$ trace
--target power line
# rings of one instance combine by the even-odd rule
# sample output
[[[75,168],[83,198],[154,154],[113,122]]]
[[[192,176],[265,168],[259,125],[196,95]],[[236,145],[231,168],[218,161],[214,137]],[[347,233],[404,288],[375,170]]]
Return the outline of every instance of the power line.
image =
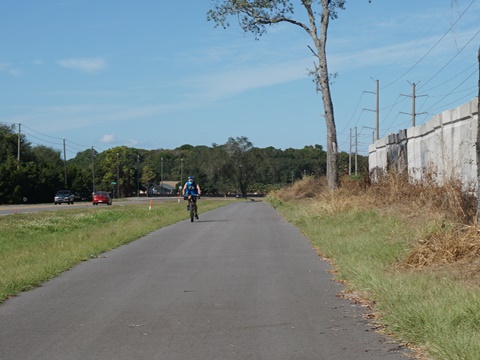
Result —
[[[29,127],[22,123],[22,127],[25,128],[26,128],[38,134],[48,138],[60,140],[64,140],[62,138],[56,137],[55,137],[48,135],[42,133]]]
[[[61,144],[47,140],[41,138],[27,132],[23,131],[22,132],[22,133],[29,136],[30,137],[34,138],[43,142],[43,143],[47,143],[60,146]],[[23,126],[23,124],[22,123],[22,127],[25,127],[27,126]],[[33,130],[31,129],[29,128],[29,130]]]
[[[436,112],[437,110],[444,109],[449,106],[454,104],[458,104],[458,101],[465,98],[465,96],[464,96],[460,98],[447,104],[445,104],[441,107],[440,107],[433,109],[432,108],[428,109],[429,112],[433,111]],[[469,95],[473,97],[477,96],[478,90],[476,90],[468,94]],[[435,106],[437,104],[435,104],[431,106]]]
[[[70,140],[68,141],[73,144],[74,144],[83,148],[91,148],[91,146],[89,146],[81,144],[76,143]]]
[[[438,19],[422,36],[422,37],[417,40],[412,46],[412,47],[416,47],[419,42],[424,39],[427,34],[443,19],[445,15],[449,10],[447,9]],[[391,67],[397,63],[401,58],[405,56],[405,54],[409,52],[410,50],[410,48],[407,50],[402,54],[392,63],[390,67]],[[387,87],[391,85],[399,79],[396,80],[384,87]]]
[[[462,71],[456,75],[449,79],[431,88],[424,90],[424,92],[429,92],[453,80],[461,75],[472,68],[477,66],[478,65],[477,63],[473,63],[473,64]]]
[[[476,69],[474,72],[470,74],[467,78],[458,85],[451,91],[440,99],[440,100],[435,103],[429,108],[425,111],[429,111],[435,106],[441,102],[447,97],[454,93],[454,91],[472,77],[477,71]]]
[[[75,149],[83,151],[86,149],[91,149],[91,146],[88,146],[76,143],[70,140],[66,139],[65,140],[69,146]]]
[[[350,119],[340,133],[341,134],[345,134],[345,132],[347,129],[349,125],[352,121],[354,116],[357,111],[362,99],[365,92],[362,92],[355,108],[350,118]],[[357,122],[356,125],[358,123],[358,119],[357,118]]]
[[[428,80],[419,88],[421,88],[424,86],[433,79],[450,64],[466,47],[468,45],[469,45],[472,40],[480,33],[480,28],[467,43],[450,59],[443,67]]]
[[[435,49],[435,48],[445,37],[453,28],[473,4],[476,0],[472,0],[472,1],[457,19],[441,37],[420,59],[411,67],[401,75],[398,77],[393,81],[382,88],[382,90],[390,86],[402,78],[417,66],[428,54]]]

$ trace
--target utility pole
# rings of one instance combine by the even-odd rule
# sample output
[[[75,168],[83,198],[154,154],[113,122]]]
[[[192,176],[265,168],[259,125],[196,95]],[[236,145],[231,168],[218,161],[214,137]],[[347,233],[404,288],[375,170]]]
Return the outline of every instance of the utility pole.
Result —
[[[416,115],[423,114],[425,113],[416,113],[416,100],[415,102],[416,97],[420,97],[416,95],[416,85],[417,84],[413,83],[408,82],[411,84],[412,88],[412,95],[407,95],[401,94],[401,96],[405,96],[413,98],[412,99],[412,104],[411,117],[412,119],[411,126],[414,127],[416,126]],[[401,112],[403,114],[407,114],[409,113]],[[419,95],[422,96],[428,96],[426,95]]]
[[[20,162],[21,144],[21,124],[19,121],[18,126],[18,137],[17,154],[17,168],[18,170],[20,166]]]
[[[162,156],[161,161],[161,194],[165,193],[164,192],[163,183],[163,160],[164,160]]]
[[[349,176],[351,176],[352,160],[352,130],[350,127],[350,136],[349,153]]]
[[[416,95],[415,87],[415,83],[412,83],[412,127],[415,127],[416,113],[416,107],[415,103]]]
[[[185,159],[181,158],[181,176],[180,183],[182,186],[183,182],[183,160]]]
[[[358,163],[358,140],[357,131],[357,127],[355,127],[355,175],[357,175]]]
[[[372,133],[372,145],[375,141],[375,128],[364,126],[362,126],[362,131],[364,128],[367,129],[373,130]]]
[[[92,196],[95,192],[95,179],[94,162],[94,149],[93,145],[91,150],[92,168]]]
[[[65,138],[63,138],[63,143],[64,161],[64,177],[65,185],[67,188],[67,169],[66,152],[66,145]]]
[[[137,154],[137,197],[139,197],[139,154]]]
[[[119,153],[115,154],[117,155],[117,165],[116,163],[117,171],[117,199],[120,197],[119,194]]]
[[[379,138],[379,80],[376,80],[376,140],[380,139]]]
[[[375,122],[375,140],[378,140],[379,138],[379,80],[375,80],[376,84],[376,92],[364,91],[368,93],[375,94],[376,96],[376,108],[375,110],[369,109],[364,108],[364,110],[370,111],[374,111],[376,113]]]

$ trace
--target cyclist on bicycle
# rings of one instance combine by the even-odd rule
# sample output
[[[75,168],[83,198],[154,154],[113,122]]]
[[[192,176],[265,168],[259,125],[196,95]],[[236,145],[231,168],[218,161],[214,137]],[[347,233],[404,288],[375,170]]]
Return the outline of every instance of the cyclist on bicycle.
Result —
[[[189,210],[192,199],[192,196],[200,196],[201,192],[201,188],[200,187],[195,181],[193,176],[189,176],[187,181],[184,186],[182,192],[183,196],[187,198],[188,200],[187,210]],[[198,208],[195,200],[194,202],[194,206],[195,216],[197,220],[198,218]]]

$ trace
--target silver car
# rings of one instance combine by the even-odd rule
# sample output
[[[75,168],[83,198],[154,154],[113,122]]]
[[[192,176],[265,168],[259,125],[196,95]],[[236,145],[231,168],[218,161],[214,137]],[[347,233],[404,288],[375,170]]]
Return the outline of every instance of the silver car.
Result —
[[[55,205],[63,203],[74,204],[75,195],[70,191],[68,190],[59,190],[56,194],[54,198],[54,203]]]

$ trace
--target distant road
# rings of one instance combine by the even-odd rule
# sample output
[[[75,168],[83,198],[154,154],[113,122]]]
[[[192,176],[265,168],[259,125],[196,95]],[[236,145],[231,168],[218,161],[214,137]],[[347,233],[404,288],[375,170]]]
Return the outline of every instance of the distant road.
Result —
[[[29,204],[7,205],[0,205],[0,216],[5,215],[17,213],[27,213],[43,211],[56,210],[65,210],[74,208],[78,208],[93,207],[97,208],[97,206],[93,206],[92,202],[78,201],[80,202],[76,202],[72,205],[65,204],[55,205],[53,203],[43,204]],[[162,201],[177,201],[177,198],[171,197],[161,197],[147,198],[144,197],[140,198],[114,199],[113,206],[121,204],[123,205],[143,202],[149,204],[147,203],[151,200],[155,202]],[[98,207],[103,207],[108,205],[99,204]]]
[[[344,287],[331,279],[329,264],[318,256],[309,243],[296,229],[281,218],[273,208],[263,202],[240,201],[200,215],[199,222],[183,221],[156,231],[134,242],[79,265],[40,287],[4,302],[0,307],[0,360],[112,360],[193,360],[350,360],[405,360],[401,350],[377,333],[363,317],[364,309],[336,296]]]
[[[93,204],[90,202],[88,203],[78,202],[73,205],[64,204],[60,205],[48,204],[43,204],[21,205],[0,205],[0,215],[6,215],[18,213],[27,213],[43,211],[48,210],[55,210],[60,208],[64,209],[73,208],[85,207]]]

